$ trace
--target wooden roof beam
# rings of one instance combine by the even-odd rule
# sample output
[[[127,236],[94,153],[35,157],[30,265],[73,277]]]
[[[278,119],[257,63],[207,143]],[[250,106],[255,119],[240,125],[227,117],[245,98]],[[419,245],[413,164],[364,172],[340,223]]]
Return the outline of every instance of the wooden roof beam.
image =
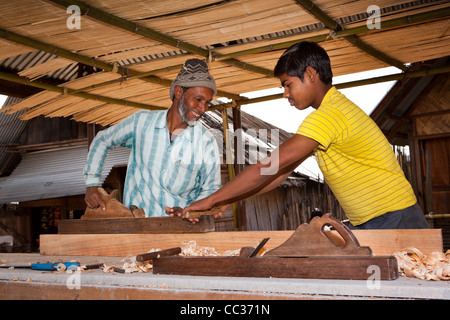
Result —
[[[353,81],[344,83],[336,84],[335,87],[339,89],[342,89],[360,86],[385,82],[392,81],[396,81],[411,78],[415,78],[446,73],[450,73],[450,64],[425,70],[414,71],[406,73],[399,73],[383,76]],[[277,99],[283,99],[283,93],[278,93],[280,94],[276,94],[260,97],[254,98],[239,102],[242,105],[251,104],[255,103],[264,102]],[[219,109],[223,107],[232,107],[230,103],[222,103],[224,104],[219,104],[212,107],[208,110],[215,110]]]
[[[180,49],[197,54],[206,58],[220,58],[220,55],[212,52],[208,50],[177,39],[164,34],[147,27],[135,23],[106,12],[77,0],[47,0],[66,8],[71,5],[77,5],[83,13],[95,19],[119,28],[171,46]],[[269,77],[273,77],[273,71],[253,65],[244,63],[238,60],[232,59],[227,59],[220,61],[226,64],[245,70],[255,73],[261,74]]]
[[[356,35],[348,35],[343,37],[346,40],[354,46],[365,52],[376,59],[386,63],[386,64],[397,67],[403,71],[407,71],[408,69],[403,63],[385,54],[359,39]],[[304,9],[322,22],[328,28],[336,32],[344,30],[344,27],[337,22],[329,16],[317,6],[310,0],[295,0],[297,4],[298,4]]]
[[[74,92],[74,90],[45,83],[37,81],[30,81],[26,78],[13,74],[2,72],[0,72],[0,79],[20,84],[34,87],[42,89],[61,93],[75,96],[86,99],[105,102],[108,103],[138,108],[150,110],[167,110],[167,108],[135,102],[127,100],[121,99],[112,98],[104,96],[80,92]]]
[[[168,87],[170,87],[172,81],[170,80],[160,78],[149,73],[143,74],[134,70],[115,65],[114,63],[108,63],[100,60],[76,53],[70,51],[41,41],[24,36],[2,28],[0,28],[0,38],[29,47],[56,55],[77,62],[104,70],[104,71],[115,72],[119,74],[127,79],[128,77],[139,78],[144,81],[157,84]],[[220,90],[217,90],[217,95],[238,100],[244,99],[242,96]]]
[[[342,30],[340,31],[335,31],[335,37],[341,37],[349,35],[367,34],[393,28],[401,27],[413,24],[422,23],[438,19],[447,18],[450,16],[450,8],[445,8],[436,10],[388,20],[383,20],[380,25],[380,29],[368,29],[366,25]],[[329,34],[324,34],[322,35],[312,36],[278,43],[235,52],[222,55],[220,59],[230,58],[259,53],[264,53],[281,50],[285,50],[294,44],[300,41],[322,42],[327,40],[329,38]]]

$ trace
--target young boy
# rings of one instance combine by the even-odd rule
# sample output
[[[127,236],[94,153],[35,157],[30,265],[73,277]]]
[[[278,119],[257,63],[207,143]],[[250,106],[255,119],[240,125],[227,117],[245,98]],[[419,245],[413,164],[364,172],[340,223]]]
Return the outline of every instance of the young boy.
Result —
[[[231,203],[259,193],[266,192],[278,186],[303,161],[313,153],[328,184],[343,208],[351,224],[350,228],[371,229],[388,229],[427,228],[428,225],[422,211],[418,205],[412,187],[406,179],[387,140],[378,127],[365,113],[332,86],[332,72],[329,58],[325,50],[315,43],[300,42],[287,49],[279,60],[275,68],[275,75],[279,78],[284,89],[284,96],[296,109],[303,110],[311,106],[315,109],[303,122],[294,136],[285,142],[267,158],[246,168],[240,175],[207,198],[194,202],[183,210],[183,215],[188,211],[209,209],[213,207]],[[275,175],[265,175],[263,171],[270,167],[279,168]]]

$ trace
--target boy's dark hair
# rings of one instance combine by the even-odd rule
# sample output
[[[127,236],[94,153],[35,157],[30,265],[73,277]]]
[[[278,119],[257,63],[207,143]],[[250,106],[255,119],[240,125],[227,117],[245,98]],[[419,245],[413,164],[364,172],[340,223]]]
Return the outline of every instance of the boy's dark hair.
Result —
[[[299,42],[286,50],[279,59],[275,68],[274,73],[276,77],[280,77],[284,73],[292,77],[299,77],[303,83],[305,70],[309,65],[319,73],[319,77],[322,82],[326,84],[331,84],[333,76],[329,57],[325,50],[314,42]]]

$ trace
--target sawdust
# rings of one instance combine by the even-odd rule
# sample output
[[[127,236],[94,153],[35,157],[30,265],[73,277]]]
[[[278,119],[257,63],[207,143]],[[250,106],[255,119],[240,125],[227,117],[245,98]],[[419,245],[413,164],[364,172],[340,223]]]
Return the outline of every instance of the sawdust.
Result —
[[[450,250],[447,250],[445,254],[441,252],[433,252],[428,255],[426,255],[416,248],[410,247],[405,249],[402,251],[394,252],[393,255],[397,260],[399,271],[402,276],[416,278],[424,280],[450,280]]]

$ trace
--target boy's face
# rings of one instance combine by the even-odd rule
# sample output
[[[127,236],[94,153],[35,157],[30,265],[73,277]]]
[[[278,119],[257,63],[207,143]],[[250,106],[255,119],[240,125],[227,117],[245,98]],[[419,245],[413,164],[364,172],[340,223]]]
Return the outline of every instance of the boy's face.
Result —
[[[279,77],[281,84],[284,89],[283,97],[288,99],[290,105],[302,111],[312,105],[313,99],[314,87],[307,74],[305,73],[304,77],[304,81],[302,81],[297,77],[292,77],[284,73]]]

